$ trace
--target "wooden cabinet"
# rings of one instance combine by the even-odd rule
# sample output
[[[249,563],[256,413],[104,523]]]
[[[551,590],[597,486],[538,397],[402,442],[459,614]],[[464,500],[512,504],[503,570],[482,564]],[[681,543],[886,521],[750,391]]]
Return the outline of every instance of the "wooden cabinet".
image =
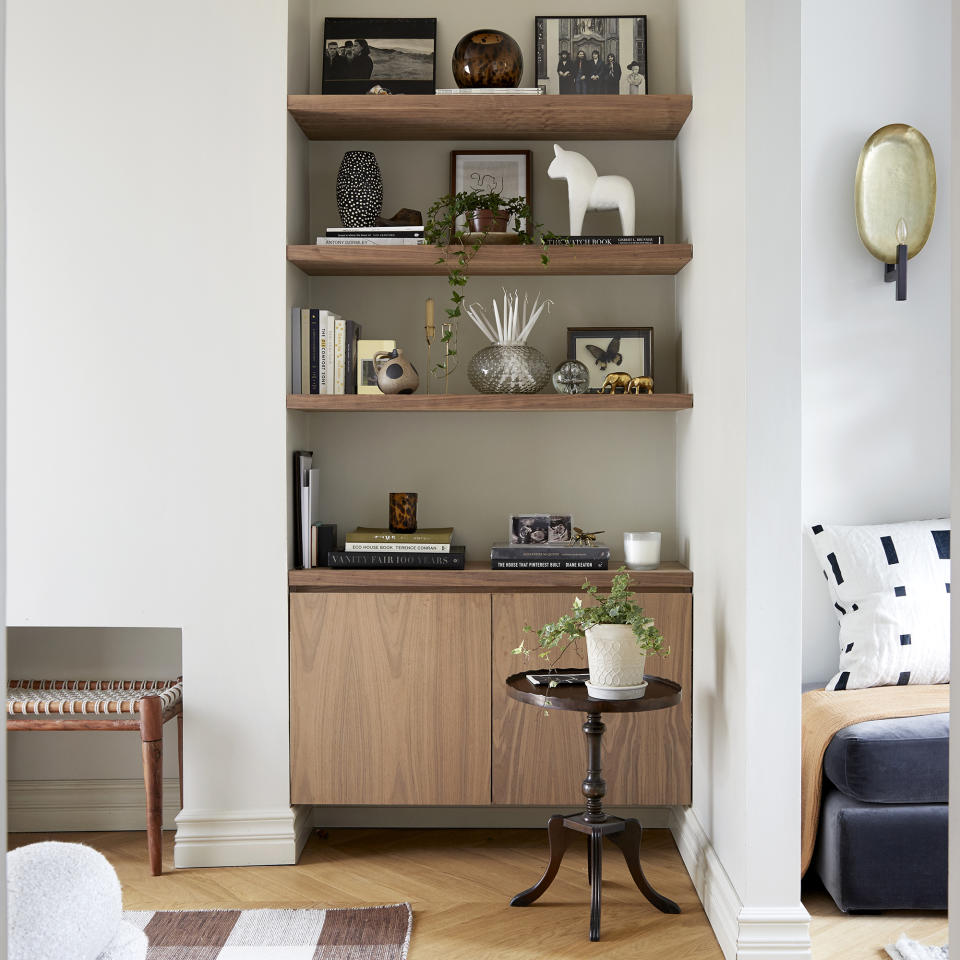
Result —
[[[492,803],[579,808],[583,801],[580,786],[586,771],[586,747],[581,728],[586,716],[580,714],[542,711],[508,698],[503,680],[512,673],[536,668],[537,660],[522,664],[510,651],[520,643],[522,624],[538,626],[569,610],[573,594],[499,594],[493,596],[492,699]],[[636,601],[654,618],[672,650],[669,658],[648,657],[646,671],[680,683],[685,697],[679,706],[649,713],[605,716],[603,771],[607,784],[606,802],[612,805],[690,804],[691,800],[691,723],[692,595],[681,593],[639,594]],[[570,647],[556,666],[586,666],[585,642],[579,643],[579,651]]]
[[[291,798],[294,803],[340,805],[542,805],[575,809],[582,805],[580,786],[586,769],[582,714],[544,713],[506,697],[504,678],[532,666],[509,652],[519,644],[524,623],[541,624],[568,610],[574,594],[550,586],[550,579],[569,579],[569,575],[541,575],[541,592],[497,590],[488,569],[475,577],[477,589],[424,592],[409,588],[395,591],[295,590],[291,593]],[[691,592],[681,586],[639,595],[639,602],[656,620],[673,652],[667,659],[649,658],[647,671],[679,682],[685,691],[682,705],[658,712],[606,717],[604,768],[611,805],[686,804],[691,800]],[[672,565],[645,577],[651,582],[690,579],[690,573]],[[575,666],[585,662],[571,649],[560,665]]]
[[[294,804],[465,805],[490,803],[490,698],[487,683],[490,659],[490,597],[485,595],[410,593],[292,593],[291,598],[291,799]]]

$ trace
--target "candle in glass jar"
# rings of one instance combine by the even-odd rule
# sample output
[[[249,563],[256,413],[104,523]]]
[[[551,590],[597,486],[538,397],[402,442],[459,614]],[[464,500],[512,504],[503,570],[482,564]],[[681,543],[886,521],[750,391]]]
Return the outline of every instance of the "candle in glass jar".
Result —
[[[637,570],[646,570],[655,569],[659,566],[660,558],[661,532],[626,532],[624,536],[624,553],[626,566],[630,569]]]

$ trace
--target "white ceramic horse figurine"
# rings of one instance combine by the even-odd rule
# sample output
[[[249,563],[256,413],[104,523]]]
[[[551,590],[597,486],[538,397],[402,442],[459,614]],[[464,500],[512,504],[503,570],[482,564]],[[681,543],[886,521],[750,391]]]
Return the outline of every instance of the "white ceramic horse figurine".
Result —
[[[581,236],[584,216],[587,210],[619,210],[623,235],[633,235],[635,226],[635,198],[632,184],[624,177],[617,175],[598,176],[596,169],[586,157],[574,151],[566,150],[555,144],[555,159],[551,162],[547,172],[551,179],[567,180],[570,218],[569,234],[573,236]]]

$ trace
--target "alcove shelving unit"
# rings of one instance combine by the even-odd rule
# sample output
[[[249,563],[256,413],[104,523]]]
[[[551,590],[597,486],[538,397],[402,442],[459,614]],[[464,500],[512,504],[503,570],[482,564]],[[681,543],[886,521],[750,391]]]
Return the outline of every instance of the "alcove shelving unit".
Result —
[[[291,678],[291,802],[317,805],[516,806],[578,803],[582,764],[578,717],[570,714],[539,723],[504,694],[504,677],[527,667],[511,654],[524,623],[546,623],[565,611],[584,581],[584,571],[502,571],[469,560],[464,571],[323,569],[289,570]],[[692,97],[681,95],[549,97],[355,96],[289,96],[287,109],[310,141],[391,141],[674,140],[692,109]],[[612,719],[606,765],[619,770],[608,800],[625,806],[691,803],[691,702],[686,697],[678,709]],[[321,414],[348,413],[658,412],[690,410],[694,396],[668,393],[636,396],[431,394],[405,395],[287,395],[287,410]],[[691,244],[656,245],[551,246],[546,268],[536,246],[485,246],[470,263],[473,276],[674,276],[692,260]],[[680,563],[664,561],[658,569],[633,575],[640,603],[669,639],[674,652],[653,669],[689,689],[692,673],[692,572]],[[286,260],[311,277],[425,277],[445,274],[434,249],[413,247],[353,248],[288,245]],[[595,583],[607,586],[613,571],[585,573]],[[571,649],[563,664],[583,664],[582,651]],[[415,777],[406,761],[413,750],[418,756]],[[424,722],[424,703],[441,722]],[[551,775],[544,778],[538,758],[549,762]]]

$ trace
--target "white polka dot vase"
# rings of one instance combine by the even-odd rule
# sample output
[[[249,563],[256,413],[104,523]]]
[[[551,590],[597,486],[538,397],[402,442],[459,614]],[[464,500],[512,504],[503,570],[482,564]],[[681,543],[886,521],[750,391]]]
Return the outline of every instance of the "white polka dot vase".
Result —
[[[631,626],[618,624],[597,624],[586,631],[587,652],[590,675],[587,690],[591,697],[608,700],[641,698],[644,694],[646,685],[644,674],[646,650],[639,644]]]
[[[344,227],[374,227],[382,209],[383,187],[381,174],[374,152],[357,150],[345,152],[339,167],[337,179],[337,202],[341,222]]]

